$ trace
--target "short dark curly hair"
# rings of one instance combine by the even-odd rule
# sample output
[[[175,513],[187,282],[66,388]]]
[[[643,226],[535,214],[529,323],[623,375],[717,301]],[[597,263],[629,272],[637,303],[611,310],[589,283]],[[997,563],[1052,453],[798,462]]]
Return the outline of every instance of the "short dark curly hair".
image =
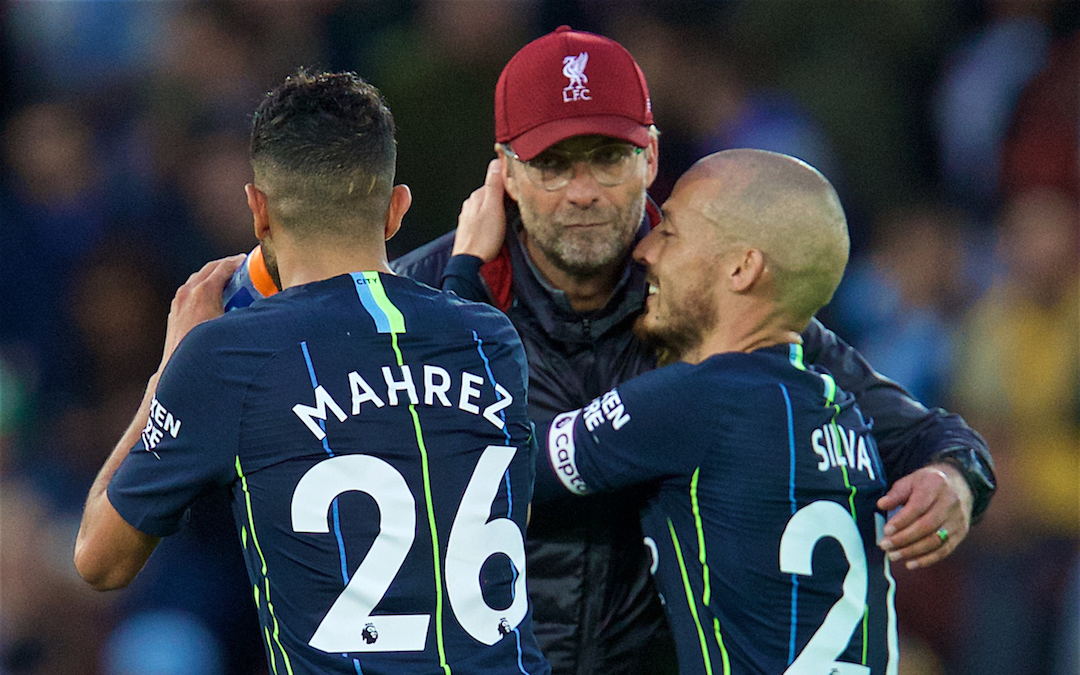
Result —
[[[257,187],[267,194],[271,214],[294,233],[355,236],[369,225],[381,227],[389,206],[396,166],[395,122],[379,90],[353,72],[310,73],[303,68],[268,93],[255,112],[252,126],[250,152]]]

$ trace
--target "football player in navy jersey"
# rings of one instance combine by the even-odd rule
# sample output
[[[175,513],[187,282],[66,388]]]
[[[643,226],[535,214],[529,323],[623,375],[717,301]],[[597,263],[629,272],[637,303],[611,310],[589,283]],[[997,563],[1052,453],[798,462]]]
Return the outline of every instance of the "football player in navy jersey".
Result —
[[[412,201],[407,187],[393,184],[396,156],[393,119],[376,89],[352,73],[312,74],[300,71],[267,95],[254,116],[251,147],[255,179],[245,189],[267,265],[283,292],[221,317],[224,284],[243,259],[239,256],[209,263],[178,290],[172,305],[162,366],[150,379],[142,407],[90,489],[74,557],[81,575],[98,590],[123,587],[138,573],[160,539],[177,531],[189,506],[209,491],[228,489],[262,627],[270,671],[295,675],[337,673],[546,674],[550,668],[536,645],[525,581],[524,532],[534,473],[530,427],[525,406],[527,374],[524,350],[509,320],[494,308],[467,302],[390,273],[384,248]]]
[[[664,207],[664,220],[637,245],[634,257],[646,267],[650,295],[635,328],[639,335],[667,349],[677,362],[627,381],[580,409],[557,416],[543,434],[551,470],[538,475],[536,496],[611,491],[645,483],[654,487],[640,520],[654,559],[653,572],[675,635],[680,673],[889,675],[897,672],[898,656],[892,580],[885,553],[878,545],[886,518],[875,505],[888,486],[870,429],[851,395],[837,388],[831,374],[803,362],[800,335],[816,311],[829,301],[842,276],[850,248],[846,220],[835,190],[819,172],[793,157],[757,150],[730,150],[705,157],[680,179]]]

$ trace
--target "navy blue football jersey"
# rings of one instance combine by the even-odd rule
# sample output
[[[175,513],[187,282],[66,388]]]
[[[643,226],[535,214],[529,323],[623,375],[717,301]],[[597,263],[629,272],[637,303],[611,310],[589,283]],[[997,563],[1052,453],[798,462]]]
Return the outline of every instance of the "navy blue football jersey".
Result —
[[[272,674],[454,674],[549,673],[534,639],[525,578],[524,532],[534,476],[535,445],[526,410],[527,366],[523,347],[508,319],[498,311],[387,273],[362,272],[295,287],[195,328],[181,343],[162,374],[142,437],[113,477],[107,492],[117,511],[138,530],[160,537],[175,532],[190,504],[217,487],[231,490],[233,508]]]
[[[654,491],[641,516],[646,545],[653,552],[653,570],[677,643],[680,672],[743,675],[895,675],[898,661],[892,581],[885,555],[876,545],[884,519],[874,504],[884,493],[886,482],[873,438],[852,397],[837,389],[830,375],[805,368],[799,345],[782,345],[745,353],[718,354],[697,365],[678,363],[640,376],[613,389],[584,408],[555,417],[545,434],[552,473],[538,477],[580,494],[651,482]]]

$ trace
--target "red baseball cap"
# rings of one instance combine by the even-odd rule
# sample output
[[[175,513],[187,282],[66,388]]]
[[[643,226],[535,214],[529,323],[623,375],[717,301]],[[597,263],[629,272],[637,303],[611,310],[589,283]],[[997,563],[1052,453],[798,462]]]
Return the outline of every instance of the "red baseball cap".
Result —
[[[621,139],[640,147],[647,147],[650,141],[649,129],[653,122],[648,88],[642,71],[628,51],[615,41],[600,35],[574,30],[565,25],[529,43],[513,56],[504,68],[496,84],[495,101],[496,141],[510,144],[520,159],[528,161],[548,147],[572,136],[595,134]]]

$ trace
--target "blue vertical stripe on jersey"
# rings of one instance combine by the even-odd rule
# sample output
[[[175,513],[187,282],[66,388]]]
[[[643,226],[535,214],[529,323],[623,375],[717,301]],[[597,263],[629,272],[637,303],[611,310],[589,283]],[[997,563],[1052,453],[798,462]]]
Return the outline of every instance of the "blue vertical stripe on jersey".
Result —
[[[792,406],[789,393],[783,383],[779,384],[785,403],[789,448],[789,499],[792,516],[797,511],[797,503],[795,497],[796,468],[795,442]],[[797,617],[799,580],[797,574],[792,574],[790,630],[788,664],[794,662],[797,636]],[[791,361],[798,369],[803,369],[801,346],[793,344],[791,348]]]
[[[473,338],[476,343],[478,353],[484,364],[486,373],[494,388],[496,382],[490,366],[490,362],[485,353],[483,347],[483,341],[474,329],[472,333]],[[512,517],[512,503],[511,486],[509,468],[504,475],[507,492],[508,511],[507,518]],[[506,420],[505,411],[500,409],[499,415],[504,424],[503,433],[508,445],[510,444],[511,436]],[[496,388],[495,393],[498,401],[502,398]]]
[[[483,341],[474,329],[472,335],[477,347],[478,353],[484,364],[486,373],[494,389],[497,400],[502,400],[501,396],[495,387],[496,381],[490,366],[490,362],[483,348]],[[508,467],[504,476],[507,494],[507,518],[512,518],[513,508],[510,472]],[[516,626],[513,631],[516,637],[517,647],[518,665],[520,672],[525,673],[519,630]],[[503,432],[508,446],[511,442],[511,437],[504,410],[500,410],[499,415],[504,424]],[[512,574],[511,589],[512,602],[515,597],[515,586],[518,575],[518,571],[512,562],[509,562]]]
[[[348,585],[349,580],[346,551],[340,526],[339,505],[338,498],[335,497],[331,504],[334,534],[338,545],[341,572],[344,585]],[[313,390],[317,389],[319,385],[307,345],[306,341],[302,341],[300,344]],[[318,423],[324,434],[322,441],[323,448],[330,458],[335,456],[328,443],[328,437],[326,430],[325,421],[320,419]]]
[[[387,297],[378,272],[369,271],[350,274],[354,281],[354,286],[362,305],[372,318],[379,333],[406,333],[404,318],[400,311],[392,303]]]
[[[476,343],[478,353],[484,364],[486,373],[494,388],[496,382],[495,378],[490,366],[490,362],[483,348],[483,341],[474,329],[472,333],[473,338]],[[511,435],[506,420],[505,410],[500,410],[499,415],[504,423],[503,432],[507,442],[509,444],[511,440]],[[503,400],[497,389],[495,392],[497,400]]]

